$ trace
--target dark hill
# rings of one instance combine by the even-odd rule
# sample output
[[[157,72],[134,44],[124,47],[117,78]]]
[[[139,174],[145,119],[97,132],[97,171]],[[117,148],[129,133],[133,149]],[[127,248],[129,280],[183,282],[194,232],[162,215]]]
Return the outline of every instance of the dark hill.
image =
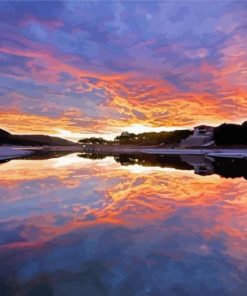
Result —
[[[2,129],[0,129],[0,145],[5,144],[13,145],[30,146],[45,146],[43,145],[52,146],[67,146],[76,145],[76,143],[57,137],[55,137],[44,135],[13,135]]]
[[[214,129],[214,140],[217,146],[218,145],[247,145],[247,122],[245,121],[242,125],[234,124],[229,124],[225,123],[219,126]]]
[[[12,135],[6,131],[2,129],[0,129],[0,142],[2,138],[3,139],[8,137]]]

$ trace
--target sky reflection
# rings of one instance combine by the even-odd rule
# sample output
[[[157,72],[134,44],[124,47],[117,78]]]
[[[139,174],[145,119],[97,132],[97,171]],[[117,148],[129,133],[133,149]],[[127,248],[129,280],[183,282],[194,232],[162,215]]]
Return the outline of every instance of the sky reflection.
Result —
[[[165,295],[199,295],[244,295],[247,287],[246,283],[247,251],[246,253],[247,182],[243,179],[224,179],[214,175],[204,177],[192,174],[191,171],[156,168],[140,168],[136,165],[124,167],[110,158],[99,160],[82,159],[74,154],[60,158],[45,160],[15,160],[0,166],[0,232],[0,257],[1,265],[0,272],[4,275],[3,282],[7,281],[10,288],[16,285],[23,295],[41,284],[52,293],[46,295],[76,295],[80,291],[85,291],[86,295]]]

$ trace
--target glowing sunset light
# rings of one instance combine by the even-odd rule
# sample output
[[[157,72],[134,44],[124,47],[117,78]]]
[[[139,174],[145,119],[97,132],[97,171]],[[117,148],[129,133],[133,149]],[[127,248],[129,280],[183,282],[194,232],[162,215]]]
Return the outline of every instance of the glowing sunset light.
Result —
[[[148,125],[137,124],[133,124],[128,126],[119,128],[115,128],[115,132],[107,131],[109,132],[101,133],[83,133],[75,132],[68,130],[59,129],[59,128],[55,129],[54,133],[50,133],[50,135],[61,137],[68,139],[68,140],[77,141],[80,139],[94,137],[101,137],[107,140],[113,140],[116,136],[125,131],[136,134],[148,132],[157,132],[168,131],[166,132],[177,130],[181,130],[187,128],[193,128],[191,127],[169,127],[161,126],[157,127]]]
[[[161,172],[170,172],[174,173],[175,172],[180,173],[182,172],[174,168],[151,167],[145,166],[144,166],[136,164],[134,165],[124,166],[120,167],[122,170],[126,170],[130,172],[130,173],[137,174],[149,174]],[[190,174],[194,174],[194,172],[192,171],[186,171],[186,173]],[[184,172],[181,173],[185,174]]]
[[[117,132],[113,132],[109,131],[104,133],[84,133],[74,132],[69,130],[59,129],[60,128],[55,129],[54,133],[48,133],[51,135],[60,137],[65,138],[72,141],[77,141],[80,139],[94,137],[101,137],[107,140],[112,140],[118,135],[122,132],[126,131],[130,133],[136,133],[134,134],[149,132],[157,132],[168,131],[181,130],[185,128],[186,127],[165,127],[161,126],[159,127],[155,127],[147,125],[137,124],[132,124],[132,125],[120,128],[116,128],[114,129],[119,131]]]
[[[79,295],[94,296],[151,296],[156,295],[245,296],[247,289],[247,156],[247,0],[179,0],[127,0],[45,0],[0,0],[0,291],[1,296],[51,296]]]
[[[90,132],[86,133],[72,132],[74,131],[60,129],[56,129],[55,131],[56,132],[50,135],[61,137],[73,141],[77,141],[84,138],[97,137],[101,137],[107,140],[112,140],[119,134],[117,133],[110,133],[112,132],[106,133],[94,133]]]
[[[82,1],[46,1],[44,10],[42,0],[33,6],[32,1],[14,2],[1,1],[0,8],[2,15],[1,34],[0,127],[17,133],[34,134],[41,133],[61,136],[74,141],[84,137],[98,136],[107,139],[112,139],[124,130],[135,133],[190,128],[199,124],[217,125],[224,122],[243,122],[246,118],[247,90],[246,83],[247,61],[245,28],[246,24],[245,2],[216,1],[214,12],[206,2],[188,2],[184,1],[166,2],[139,2],[127,1],[120,4],[109,1],[109,5],[102,5],[101,1],[89,3]],[[177,17],[183,10],[183,17]],[[135,23],[129,22],[136,19]]]
[[[95,159],[95,160],[83,158],[79,158],[75,156],[79,153],[75,153],[77,154],[72,154],[62,157],[55,159],[50,160],[51,166],[55,168],[58,167],[62,167],[71,166],[74,168],[79,167],[82,165],[91,165],[93,164],[95,166],[105,166],[115,164],[114,160],[112,158],[108,157],[102,160],[99,160]]]
[[[72,132],[74,131],[60,129],[56,129],[54,133],[51,135],[60,137],[65,138],[72,141],[78,141],[80,139],[94,137],[102,137],[111,138],[111,135],[106,134],[88,133]]]
[[[175,127],[169,127],[161,126],[157,127],[148,125],[137,124],[133,124],[124,128],[122,128],[123,131],[127,131],[131,133],[136,133],[134,134],[149,132],[157,132],[168,131],[166,132],[177,130],[181,130],[187,127],[179,127],[173,126]]]

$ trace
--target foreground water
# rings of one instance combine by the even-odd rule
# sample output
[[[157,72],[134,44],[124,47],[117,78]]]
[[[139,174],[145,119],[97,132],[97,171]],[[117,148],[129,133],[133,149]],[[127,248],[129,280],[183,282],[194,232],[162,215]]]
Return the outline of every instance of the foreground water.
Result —
[[[96,296],[101,295],[127,296],[190,295],[247,295],[247,181],[243,178],[227,179],[216,175],[200,176],[185,167],[181,170],[165,167],[131,164],[124,166],[110,157],[99,159],[85,159],[73,154],[57,158],[38,160],[13,160],[0,165],[0,295],[57,295],[61,296],[74,295]]]

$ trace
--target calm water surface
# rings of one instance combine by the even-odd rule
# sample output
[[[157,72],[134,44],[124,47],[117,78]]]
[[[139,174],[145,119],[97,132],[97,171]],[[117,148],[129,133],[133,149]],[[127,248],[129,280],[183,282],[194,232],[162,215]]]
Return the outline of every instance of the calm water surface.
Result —
[[[0,295],[53,295],[70,296],[83,295],[87,296],[110,295],[118,296],[167,295],[228,295],[245,296],[247,289],[247,182],[244,178],[226,179],[216,175],[204,176],[195,175],[193,171],[156,167],[146,167],[136,164],[123,166],[110,157],[95,160],[80,158],[75,154],[43,160],[14,160],[0,165]]]

